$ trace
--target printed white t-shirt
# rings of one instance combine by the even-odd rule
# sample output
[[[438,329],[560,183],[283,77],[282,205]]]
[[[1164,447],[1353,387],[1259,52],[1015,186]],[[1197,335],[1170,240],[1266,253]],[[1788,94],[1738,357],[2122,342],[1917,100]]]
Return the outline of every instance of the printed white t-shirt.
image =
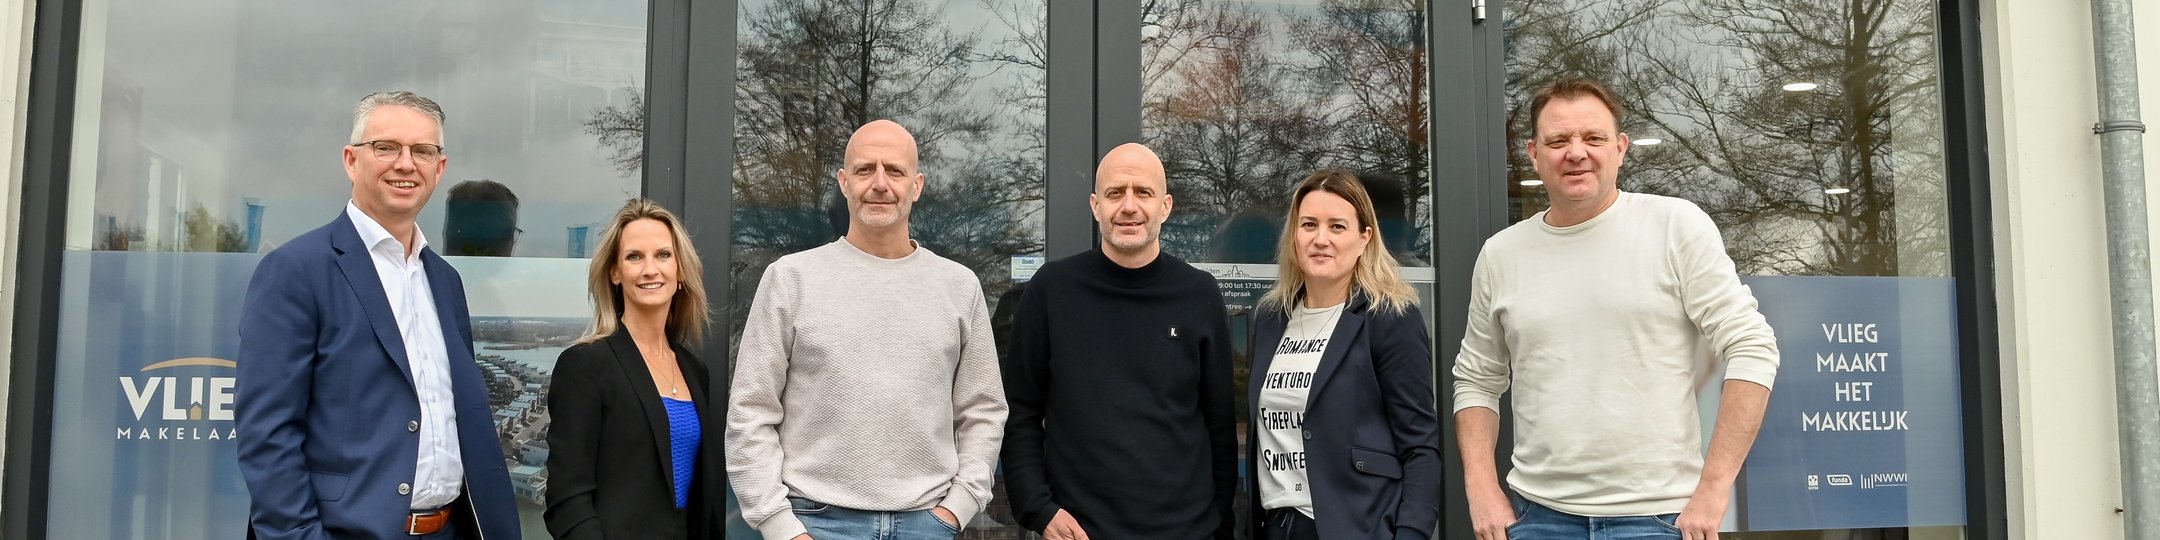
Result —
[[[1311,488],[1308,477],[1303,433],[1308,394],[1316,371],[1345,306],[1339,303],[1332,307],[1316,309],[1299,306],[1293,310],[1281,342],[1277,345],[1259,394],[1259,410],[1254,422],[1260,445],[1260,458],[1257,466],[1262,509],[1295,508],[1309,518],[1313,517]]]

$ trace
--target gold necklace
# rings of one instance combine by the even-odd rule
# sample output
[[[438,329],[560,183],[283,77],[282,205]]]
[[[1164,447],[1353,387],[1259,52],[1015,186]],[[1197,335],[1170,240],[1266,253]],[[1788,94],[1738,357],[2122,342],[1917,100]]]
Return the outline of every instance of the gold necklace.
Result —
[[[681,386],[685,382],[678,370],[673,376],[669,377],[667,381],[669,388],[668,396],[672,397],[679,396],[681,392]],[[649,357],[654,355],[644,355],[649,358],[645,361],[649,371],[657,375],[662,372]],[[668,360],[672,360],[672,351],[668,351]]]

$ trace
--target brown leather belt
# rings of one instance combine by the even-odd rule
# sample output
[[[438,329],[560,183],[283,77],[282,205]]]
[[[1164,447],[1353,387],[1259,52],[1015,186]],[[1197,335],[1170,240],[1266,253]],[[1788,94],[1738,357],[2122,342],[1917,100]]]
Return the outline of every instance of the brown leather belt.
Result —
[[[414,511],[409,514],[405,529],[409,535],[418,536],[435,534],[442,531],[449,525],[452,512],[452,506],[445,506],[434,510],[426,511]]]

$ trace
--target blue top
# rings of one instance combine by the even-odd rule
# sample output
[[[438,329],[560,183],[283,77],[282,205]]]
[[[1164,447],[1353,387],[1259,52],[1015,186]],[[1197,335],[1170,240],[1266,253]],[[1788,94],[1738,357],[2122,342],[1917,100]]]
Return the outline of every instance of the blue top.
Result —
[[[702,434],[698,426],[698,414],[692,402],[662,397],[669,418],[675,500],[676,509],[687,508],[690,486],[696,467],[696,456]]]

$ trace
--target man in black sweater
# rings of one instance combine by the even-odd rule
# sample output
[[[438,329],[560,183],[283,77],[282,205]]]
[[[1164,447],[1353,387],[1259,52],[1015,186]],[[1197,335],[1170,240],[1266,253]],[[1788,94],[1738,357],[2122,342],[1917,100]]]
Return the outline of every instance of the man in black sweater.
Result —
[[[1014,350],[1003,363],[1009,414],[1002,456],[1007,491],[1021,524],[1050,540],[1229,539],[1233,537],[1232,499],[1236,488],[1236,445],[1232,404],[1231,344],[1224,304],[1212,276],[1160,251],[1160,228],[1172,208],[1163,166],[1152,151],[1138,144],[1124,144],[1102,158],[1090,202],[1101,236],[1100,248],[1049,263],[1037,272],[1022,295],[1012,329]]]

